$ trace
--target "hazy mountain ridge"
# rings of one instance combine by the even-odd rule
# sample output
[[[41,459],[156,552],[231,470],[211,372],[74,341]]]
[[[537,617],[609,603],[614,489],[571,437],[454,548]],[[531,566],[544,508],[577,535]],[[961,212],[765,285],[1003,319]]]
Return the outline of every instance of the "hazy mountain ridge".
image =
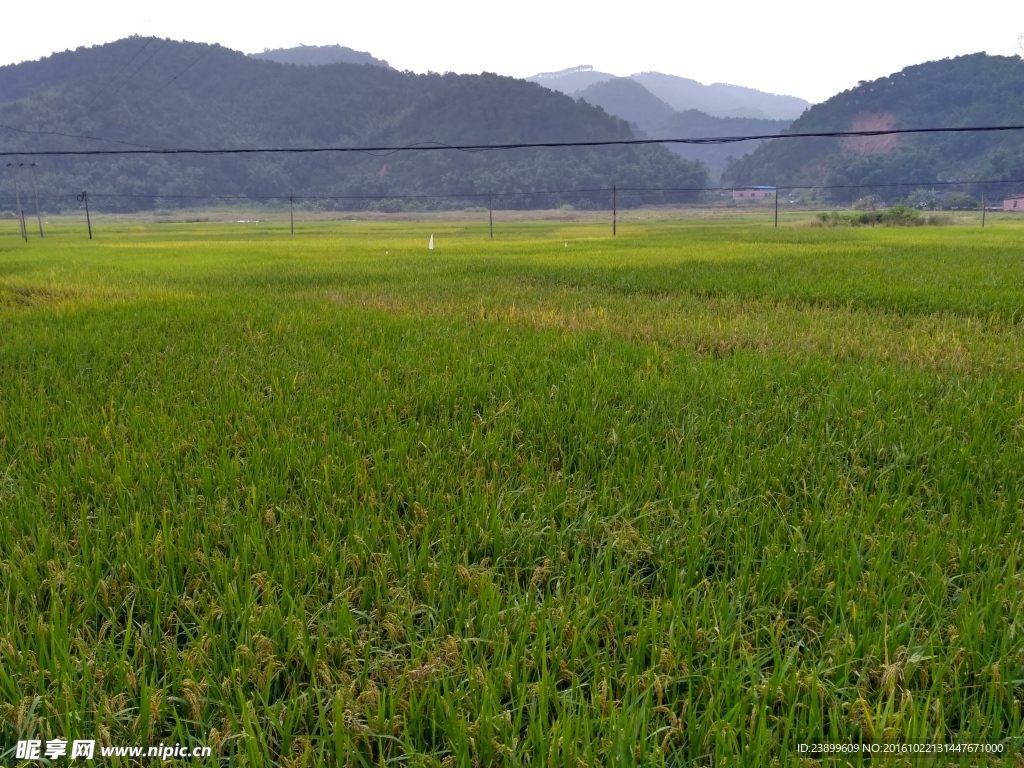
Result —
[[[842,139],[805,139],[768,141],[751,154],[730,164],[723,178],[731,184],[848,185],[856,188],[830,190],[829,195],[839,203],[874,193],[889,200],[907,194],[907,188],[883,186],[889,184],[905,184],[914,187],[941,181],[1004,180],[1024,179],[1024,148],[1017,132],[958,133]],[[792,133],[846,130],[1024,124],[1024,62],[1019,58],[978,53],[906,67],[898,73],[861,84],[808,109],[790,128]]]
[[[599,106],[607,112],[635,125],[648,136],[653,135],[660,126],[675,114],[675,110],[666,103],[649,92],[646,88],[630,78],[615,78],[599,82],[570,94],[576,99],[582,99],[595,106]]]
[[[547,88],[570,95],[575,92],[606,81],[616,78],[613,74],[596,71],[589,65],[582,65],[555,72],[540,73],[524,79],[530,82],[534,82]]]
[[[344,63],[299,67],[251,57],[223,47],[135,37],[100,46],[59,53],[40,61],[0,67],[0,121],[29,133],[0,129],[0,148],[13,151],[36,149],[125,148],[125,144],[52,134],[75,134],[156,147],[193,148],[402,145],[424,142],[451,144],[631,139],[629,125],[586,103],[521,80],[493,75],[415,74],[382,67]],[[99,194],[133,194],[141,197],[109,199],[123,210],[175,204],[172,195],[268,195],[307,194],[356,197],[409,194],[475,194],[540,191],[611,186],[654,187],[698,186],[707,183],[707,170],[659,147],[611,147],[604,149],[521,150],[483,153],[424,152],[375,157],[351,154],[156,157],[48,158],[38,167],[41,194],[66,194],[83,189]],[[521,207],[581,202],[552,195],[516,198]],[[10,179],[4,175],[0,196],[11,195]]]
[[[793,96],[773,94],[742,86],[720,83],[705,85],[691,79],[654,72],[643,72],[630,76],[635,80],[678,111],[695,109],[717,117],[732,117],[783,120],[792,121],[811,105],[808,101]]]
[[[811,104],[795,96],[773,94],[742,86],[719,83],[705,85],[695,80],[656,72],[640,72],[628,77],[644,86],[649,92],[677,111],[696,109],[716,117],[744,117],[781,120],[794,120]],[[595,71],[588,64],[556,72],[540,73],[525,79],[551,89],[570,94],[598,84],[618,78],[613,74]]]
[[[341,63],[371,65],[389,67],[388,62],[374,57],[369,53],[336,44],[321,46],[302,45],[290,48],[265,49],[261,52],[247,55],[252,58],[274,61],[280,63],[308,66],[318,66]]]
[[[643,136],[651,138],[690,138],[776,134],[788,128],[791,121],[747,118],[727,118],[712,116],[698,110],[676,111],[633,78],[615,78],[594,84],[573,94],[575,98],[583,100],[627,121]],[[729,158],[751,152],[761,143],[752,141],[739,144],[723,145],[702,145],[670,144],[664,145],[676,154],[707,165],[713,181],[717,182],[725,168]]]

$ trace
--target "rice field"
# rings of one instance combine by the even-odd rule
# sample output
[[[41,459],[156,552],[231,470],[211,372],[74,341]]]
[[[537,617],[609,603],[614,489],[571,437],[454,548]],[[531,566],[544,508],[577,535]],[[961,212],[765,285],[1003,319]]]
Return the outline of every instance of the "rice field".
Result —
[[[830,757],[800,750],[804,744],[990,744],[1002,752],[933,754],[927,764],[1024,766],[1024,226],[833,229],[650,219],[610,229],[593,221],[510,222],[490,241],[485,221],[309,222],[293,238],[284,224],[101,222],[91,243],[67,221],[23,245],[9,220],[0,231],[0,765],[15,765],[19,739],[96,739],[100,745],[209,745],[213,756],[185,764],[248,766],[716,766],[916,764],[908,755]]]

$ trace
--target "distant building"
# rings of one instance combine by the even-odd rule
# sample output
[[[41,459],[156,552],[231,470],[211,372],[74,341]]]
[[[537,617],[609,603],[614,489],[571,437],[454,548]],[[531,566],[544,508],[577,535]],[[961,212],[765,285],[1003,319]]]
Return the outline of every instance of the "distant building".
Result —
[[[776,194],[776,187],[772,186],[751,186],[734,189],[732,193],[734,201],[740,201],[744,202],[761,200],[774,198]]]
[[[1024,195],[1017,195],[1005,199],[1003,205],[1002,211],[1019,212],[1024,212]]]

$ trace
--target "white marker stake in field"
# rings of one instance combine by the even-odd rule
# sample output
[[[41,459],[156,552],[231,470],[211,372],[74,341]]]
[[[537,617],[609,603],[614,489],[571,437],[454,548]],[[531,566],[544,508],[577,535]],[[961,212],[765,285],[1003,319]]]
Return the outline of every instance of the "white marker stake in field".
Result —
[[[431,235],[428,244],[428,250],[433,250],[434,248],[434,240],[433,235]]]

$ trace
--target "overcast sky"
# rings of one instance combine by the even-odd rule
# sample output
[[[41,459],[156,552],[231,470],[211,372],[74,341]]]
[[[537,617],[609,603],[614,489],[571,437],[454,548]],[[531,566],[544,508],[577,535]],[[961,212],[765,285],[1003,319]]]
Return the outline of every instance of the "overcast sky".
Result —
[[[44,3],[5,3],[0,65],[38,58],[64,49],[107,42],[133,34],[221,44],[245,52],[304,44],[342,44],[387,60],[393,67],[417,71],[492,72],[520,77],[585,64],[622,76],[649,69],[709,82],[726,82],[821,101],[862,81],[883,76],[915,63],[979,51],[1007,55],[1018,53],[1017,38],[1024,29],[1024,19],[1010,7],[983,12],[970,6],[869,1],[851,5],[804,0],[776,3],[757,0],[698,2],[571,3],[530,0],[490,3],[454,0],[438,3],[405,0],[348,2],[224,3],[194,0],[156,3],[133,0],[54,0]]]

